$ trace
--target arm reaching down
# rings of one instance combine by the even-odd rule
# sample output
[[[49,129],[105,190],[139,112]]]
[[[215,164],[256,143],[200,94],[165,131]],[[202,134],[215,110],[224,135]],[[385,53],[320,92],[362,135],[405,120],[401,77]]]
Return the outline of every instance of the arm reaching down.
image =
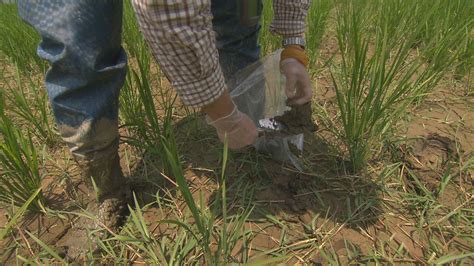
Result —
[[[281,56],[280,69],[287,79],[286,88],[286,93],[289,100],[288,105],[302,105],[310,101],[312,97],[312,87],[310,78],[307,71],[308,65],[308,58],[304,50],[304,34],[306,27],[306,18],[308,10],[311,4],[311,0],[297,0],[293,1],[277,0],[273,0],[273,5],[275,17],[270,26],[271,32],[282,36],[284,40],[284,49]]]
[[[218,54],[215,44],[215,37],[212,28],[210,5],[209,1],[193,1],[187,0],[183,1],[165,0],[156,1],[144,0],[133,0],[134,7],[141,30],[158,64],[177,92],[184,104],[188,106],[201,107],[213,102],[223,93],[226,88],[221,69],[218,60]]]
[[[236,108],[228,93],[222,71],[220,66],[218,53],[215,42],[215,34],[212,28],[212,18],[210,1],[196,1],[186,0],[182,1],[168,0],[151,1],[143,0],[132,0],[141,30],[151,49],[156,60],[185,105],[200,108],[207,114],[211,121],[219,121],[236,113]],[[219,123],[211,123],[216,129],[220,138],[227,133],[228,137],[229,147],[233,149],[238,149],[253,143],[257,135],[256,127],[246,115],[239,112],[242,119],[235,119],[223,126]]]

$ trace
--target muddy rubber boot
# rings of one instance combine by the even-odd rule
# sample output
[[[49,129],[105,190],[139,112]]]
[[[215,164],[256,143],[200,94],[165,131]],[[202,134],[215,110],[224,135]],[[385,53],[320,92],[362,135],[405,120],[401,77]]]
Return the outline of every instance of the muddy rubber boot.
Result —
[[[116,151],[111,153],[99,154],[102,156],[89,159],[74,157],[81,174],[81,178],[88,188],[88,203],[86,212],[92,217],[85,217],[81,216],[76,220],[72,226],[71,232],[65,244],[67,251],[67,258],[72,261],[85,261],[87,254],[96,254],[99,250],[98,246],[95,239],[104,239],[113,232],[117,232],[124,222],[128,213],[128,209],[127,205],[130,200],[130,188],[124,177],[121,169],[119,156]]]

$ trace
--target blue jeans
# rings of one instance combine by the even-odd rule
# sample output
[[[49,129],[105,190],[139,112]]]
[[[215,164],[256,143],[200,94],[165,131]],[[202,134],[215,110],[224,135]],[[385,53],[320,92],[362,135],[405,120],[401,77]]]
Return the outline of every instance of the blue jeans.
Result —
[[[51,66],[46,75],[45,82],[51,106],[60,134],[69,147],[74,156],[86,159],[106,156],[118,150],[118,112],[119,94],[125,78],[127,66],[127,56],[121,45],[122,1],[104,0],[82,0],[66,1],[44,0],[30,1],[20,0],[18,4],[20,16],[38,31],[42,39],[37,51],[40,57],[49,61]],[[212,0],[213,23],[217,36],[217,45],[224,74],[228,78],[236,71],[259,59],[259,48],[257,41],[259,26],[251,27],[239,26],[236,1]]]

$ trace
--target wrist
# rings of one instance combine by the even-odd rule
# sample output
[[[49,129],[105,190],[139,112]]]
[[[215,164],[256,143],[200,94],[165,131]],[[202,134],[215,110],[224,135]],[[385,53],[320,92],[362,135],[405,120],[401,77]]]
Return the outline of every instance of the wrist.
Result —
[[[300,63],[306,68],[307,68],[309,63],[309,59],[305,51],[300,45],[293,44],[285,47],[280,56],[280,62],[282,62],[287,59],[294,59],[298,61]]]
[[[292,45],[296,45],[300,46],[304,51],[305,47],[305,44],[306,46],[305,40],[303,36],[294,36],[290,37],[287,37],[282,40],[282,46],[285,48]]]
[[[213,102],[201,108],[202,111],[207,114],[208,117],[213,121],[214,121],[227,116],[233,113],[233,112],[236,107],[231,98],[227,90],[225,90],[224,93],[220,96]]]

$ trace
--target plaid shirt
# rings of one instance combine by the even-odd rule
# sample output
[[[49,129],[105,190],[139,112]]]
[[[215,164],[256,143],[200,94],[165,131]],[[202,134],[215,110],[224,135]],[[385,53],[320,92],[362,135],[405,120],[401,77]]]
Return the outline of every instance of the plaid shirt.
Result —
[[[175,0],[133,0],[134,6],[140,27],[155,57],[164,73],[170,81],[185,105],[196,107],[202,107],[216,100],[226,88],[224,77],[219,64],[218,53],[215,43],[215,34],[212,28],[212,17],[210,0],[179,1]],[[305,18],[310,5],[310,0],[273,0],[273,6],[275,14],[275,18],[270,26],[271,32],[286,37],[303,36],[306,27]]]

